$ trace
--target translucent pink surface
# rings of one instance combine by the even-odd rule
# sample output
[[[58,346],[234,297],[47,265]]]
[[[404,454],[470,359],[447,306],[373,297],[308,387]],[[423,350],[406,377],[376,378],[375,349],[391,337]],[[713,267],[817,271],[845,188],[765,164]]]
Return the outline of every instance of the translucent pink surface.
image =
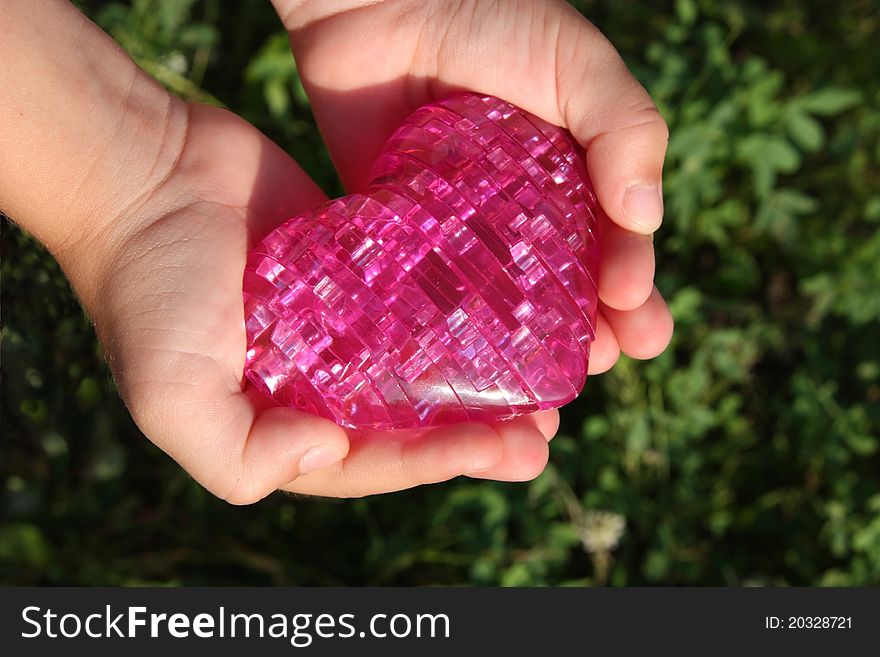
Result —
[[[415,111],[391,137],[374,166],[368,188],[291,219],[267,236],[249,257],[243,281],[248,346],[245,376],[278,404],[297,407],[331,419],[344,427],[385,429],[429,426],[464,421],[490,421],[563,405],[576,397],[585,382],[590,344],[595,335],[598,252],[595,224],[600,211],[586,172],[581,151],[567,132],[494,97],[462,93]]]

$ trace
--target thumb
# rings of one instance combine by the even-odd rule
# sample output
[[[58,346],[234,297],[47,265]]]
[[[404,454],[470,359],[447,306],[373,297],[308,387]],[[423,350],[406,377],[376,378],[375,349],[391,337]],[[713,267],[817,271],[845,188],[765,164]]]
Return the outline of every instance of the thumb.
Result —
[[[623,229],[649,235],[659,227],[663,214],[661,175],[669,136],[668,127],[647,92],[631,73],[612,45],[592,24],[578,15],[578,20],[564,21],[560,26],[557,51],[557,104],[562,117],[576,139],[587,148],[586,163],[599,201],[609,217]]]
[[[323,469],[338,463],[347,455],[349,448],[348,440],[344,430],[328,420],[291,408],[274,407],[260,413],[250,428],[240,458],[237,481],[231,482],[228,477],[225,483],[227,492],[221,495],[226,501],[235,504],[248,504],[259,500],[307,473]]]
[[[148,377],[146,381],[160,381],[159,385],[143,382],[125,393],[133,417],[143,432],[213,494],[233,504],[250,504],[260,500],[303,474],[330,466],[342,460],[348,453],[349,443],[346,431],[330,421],[292,408],[272,407],[261,410],[252,398],[240,390],[237,380],[226,381],[210,364],[178,362],[172,368],[183,367],[184,379],[174,372],[164,372],[160,378]],[[187,381],[176,385],[172,381]]]
[[[435,66],[427,68],[427,73],[453,86],[473,89],[499,96],[557,125],[566,126],[587,151],[586,164],[599,201],[608,216],[623,229],[647,235],[658,229],[662,219],[661,173],[668,140],[668,127],[644,88],[637,81],[611,43],[577,11],[565,2],[536,3],[526,0],[504,3],[486,3],[468,19],[456,14],[430,54]],[[487,57],[486,52],[504,52],[507,56]],[[528,48],[514,48],[509,44],[527,42]],[[516,23],[511,27],[511,15]]]

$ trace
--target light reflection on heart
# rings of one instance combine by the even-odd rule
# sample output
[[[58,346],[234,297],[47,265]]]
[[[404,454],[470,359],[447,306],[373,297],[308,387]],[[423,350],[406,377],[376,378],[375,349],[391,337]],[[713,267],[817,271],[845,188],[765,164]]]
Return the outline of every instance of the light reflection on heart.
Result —
[[[245,375],[277,404],[296,407],[328,418],[345,427],[385,429],[421,427],[465,421],[490,421],[563,405],[576,397],[585,382],[590,345],[596,329],[598,252],[596,228],[600,210],[583,164],[583,152],[567,132],[492,96],[459,94],[419,109],[393,134],[374,166],[368,188],[291,219],[269,234],[250,254],[243,280],[248,348]]]

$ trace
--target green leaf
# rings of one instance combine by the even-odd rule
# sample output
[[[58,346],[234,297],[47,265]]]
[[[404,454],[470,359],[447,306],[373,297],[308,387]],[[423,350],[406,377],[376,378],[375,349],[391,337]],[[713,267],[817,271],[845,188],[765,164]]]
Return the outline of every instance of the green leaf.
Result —
[[[647,579],[656,582],[664,579],[668,572],[670,565],[670,558],[668,553],[658,550],[652,550],[645,558],[642,568],[643,573]]]
[[[850,433],[845,435],[846,442],[852,451],[861,456],[868,456],[874,454],[878,448],[878,440],[874,437],[866,434]]]
[[[874,221],[880,219],[880,195],[876,195],[867,199],[864,206],[863,214],[866,219]]]
[[[857,90],[841,87],[825,87],[802,98],[800,104],[802,108],[811,113],[822,116],[830,116],[838,114],[858,104],[861,100],[861,93]]]
[[[690,286],[681,289],[669,299],[669,308],[672,315],[678,322],[682,320],[693,320],[699,318],[698,312],[702,301],[702,294],[695,286]]]
[[[213,26],[205,24],[195,24],[189,26],[180,33],[180,39],[181,43],[187,46],[195,48],[208,48],[213,47],[216,43],[219,35]]]
[[[628,449],[638,455],[640,455],[646,450],[650,443],[650,431],[647,419],[644,414],[639,414],[636,418],[626,435],[626,441]]]
[[[815,152],[822,148],[825,140],[825,132],[821,124],[815,119],[808,114],[801,112],[794,112],[788,117],[787,127],[788,133],[794,142],[804,150],[810,152]]]
[[[676,13],[683,24],[687,25],[691,25],[695,22],[697,15],[697,7],[694,0],[676,0]]]
[[[797,190],[793,189],[779,189],[774,192],[773,196],[768,202],[773,204],[777,209],[792,215],[802,215],[811,213],[817,210],[819,204],[816,199]]]
[[[770,163],[773,168],[784,173],[791,173],[799,168],[801,161],[801,156],[788,140],[778,137],[767,139],[763,150],[766,161]]]
[[[266,102],[271,113],[276,117],[282,117],[288,110],[290,103],[290,95],[285,81],[281,78],[269,78],[264,85],[264,94]]]
[[[21,566],[25,565],[41,567],[48,563],[50,555],[50,547],[46,541],[40,528],[32,524],[18,523],[0,528],[0,560],[7,561]]]

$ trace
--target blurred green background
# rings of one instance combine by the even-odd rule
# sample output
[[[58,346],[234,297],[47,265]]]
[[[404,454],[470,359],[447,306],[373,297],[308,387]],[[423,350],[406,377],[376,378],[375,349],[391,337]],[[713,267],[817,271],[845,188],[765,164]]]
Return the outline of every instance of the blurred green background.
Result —
[[[577,4],[615,43],[669,120],[672,135],[665,179],[667,222],[657,237],[659,286],[669,299],[678,327],[671,347],[661,358],[643,363],[623,359],[612,372],[590,380],[582,397],[565,409],[547,473],[527,485],[463,480],[384,496],[343,502],[277,494],[252,508],[234,508],[213,498],[138,433],[116,394],[90,326],[51,257],[4,219],[2,237],[2,453],[0,469],[0,582],[21,584],[612,585],[880,585],[880,6],[869,0],[828,2],[702,1],[620,3],[608,0]],[[268,1],[138,0],[131,3],[82,1],[78,4],[121,43],[144,68],[181,96],[222,104],[242,114],[286,148],[332,194],[341,191],[314,125],[284,35]]]

